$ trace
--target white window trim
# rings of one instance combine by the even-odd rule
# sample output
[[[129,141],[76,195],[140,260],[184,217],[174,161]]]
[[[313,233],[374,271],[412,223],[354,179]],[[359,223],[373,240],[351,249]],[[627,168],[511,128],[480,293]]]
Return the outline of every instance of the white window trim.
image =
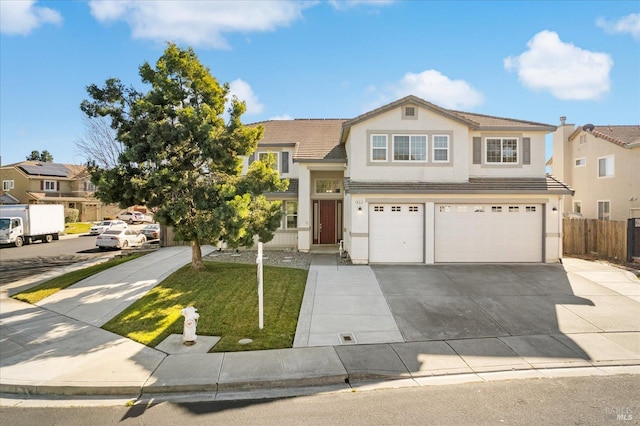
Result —
[[[485,164],[492,165],[505,165],[509,166],[514,165],[519,165],[521,161],[521,154],[520,152],[521,146],[519,137],[502,137],[490,136],[484,138],[484,158]],[[500,162],[492,162],[488,161],[487,157],[488,151],[488,141],[489,139],[501,141]],[[503,162],[503,151],[504,147],[503,144],[505,140],[516,140],[516,162]]]
[[[450,163],[451,151],[450,146],[451,144],[450,139],[450,135],[446,134],[434,134],[431,141],[432,149],[432,163]],[[443,150],[446,148],[436,148],[435,143],[435,137],[446,137],[447,141],[447,145],[446,149],[447,153],[447,160],[436,160],[436,156],[435,154],[436,150]]]
[[[284,204],[284,229],[290,230],[293,229],[298,229],[298,208],[299,206],[298,201],[285,201]],[[287,212],[287,204],[289,203],[295,203],[297,204],[296,208],[296,212],[294,215],[293,213],[289,214]],[[288,217],[290,217],[291,216],[295,216],[296,220],[296,227],[292,227],[292,228],[288,227]]]
[[[342,186],[340,183],[340,179],[338,178],[318,178],[314,180],[313,185],[313,193],[316,195],[322,195],[333,196],[337,194],[341,194],[342,192]],[[337,187],[338,191],[336,192],[318,192],[318,182],[320,182],[321,181],[336,181],[337,183]]]
[[[392,146],[391,161],[397,163],[427,163],[429,159],[428,153],[429,151],[429,138],[428,134],[392,134]],[[421,136],[425,138],[425,160],[411,160],[410,158],[407,160],[395,160],[395,138],[399,136],[405,136],[409,137],[409,157],[411,157],[411,137],[416,137]]]
[[[611,178],[615,176],[615,159],[614,155],[608,155],[606,156],[600,157],[597,159],[596,166],[597,164],[596,171],[598,179],[602,179]],[[611,174],[607,174],[602,176],[600,174],[600,160],[604,159],[608,159],[610,158],[611,160]]]
[[[276,151],[261,151],[257,152],[255,157],[259,162],[260,160],[261,155],[264,155],[273,154],[275,161],[275,170],[279,172],[280,170],[280,152]]]
[[[574,166],[577,167],[585,167],[586,165],[586,157],[579,157],[574,160]],[[577,163],[580,161],[582,161],[582,163],[580,164]]]
[[[581,200],[574,200],[573,203],[572,208],[572,212],[576,214],[582,214],[582,204]],[[577,204],[580,208],[580,210],[578,213],[576,210],[576,206]]]
[[[389,162],[388,161],[389,155],[389,151],[388,147],[389,143],[388,138],[389,140],[388,135],[384,134],[371,134],[370,137],[370,162],[375,163]],[[374,148],[373,143],[373,138],[376,136],[385,137],[385,145],[384,149],[385,153],[385,159],[383,160],[375,160],[373,157],[373,153],[374,149],[381,150],[384,148],[378,147]]]
[[[598,219],[601,220],[611,220],[612,215],[612,211],[611,200],[597,200],[596,205],[596,214]],[[608,203],[609,207],[608,218],[606,219],[601,219],[600,216],[600,211],[599,207],[600,203]]]
[[[57,191],[57,181],[53,180],[44,180],[43,187],[43,191],[48,192],[53,192]],[[48,184],[47,186],[48,183],[52,184],[53,188],[47,188]]]
[[[13,189],[15,184],[13,179],[9,180],[3,180],[3,189],[4,191],[8,191],[11,189]]]

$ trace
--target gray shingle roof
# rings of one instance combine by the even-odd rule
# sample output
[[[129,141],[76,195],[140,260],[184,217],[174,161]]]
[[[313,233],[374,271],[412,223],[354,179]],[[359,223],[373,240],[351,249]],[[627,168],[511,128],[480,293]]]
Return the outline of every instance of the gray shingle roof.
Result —
[[[263,138],[259,142],[259,146],[283,146],[283,144],[295,144],[295,150],[293,156],[293,161],[323,161],[342,162],[346,161],[346,152],[340,142],[340,136],[344,119],[297,119],[293,120],[274,120],[251,124],[251,126],[261,125],[265,129]]]
[[[474,130],[513,130],[554,131],[556,126],[535,122],[450,110],[441,107],[414,96],[408,96],[368,112],[352,119],[313,119],[273,120],[250,124],[250,126],[262,125],[265,130],[263,139],[259,141],[259,146],[281,147],[291,143],[296,146],[292,161],[301,161],[310,162],[317,161],[346,162],[346,152],[343,144],[346,140],[350,127],[356,124],[405,104],[414,104],[430,110],[468,126]]]
[[[344,179],[345,192],[349,193],[368,194],[379,193],[390,194],[473,194],[481,193],[486,194],[498,193],[539,194],[573,194],[574,190],[549,174],[544,178],[470,178],[468,182],[387,182],[355,181],[348,178]]]
[[[287,180],[289,180],[289,185],[286,191],[280,192],[275,192],[265,193],[266,196],[270,196],[287,197],[285,196],[297,197],[298,195],[299,179],[295,179],[291,178]]]

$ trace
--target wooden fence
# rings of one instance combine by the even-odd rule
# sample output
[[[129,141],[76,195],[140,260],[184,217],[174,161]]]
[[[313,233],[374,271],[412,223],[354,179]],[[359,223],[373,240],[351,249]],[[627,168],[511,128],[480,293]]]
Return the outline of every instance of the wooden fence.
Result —
[[[563,251],[565,255],[595,255],[607,258],[614,258],[626,260],[627,256],[627,221],[611,221],[591,219],[585,219],[565,218],[563,221]]]

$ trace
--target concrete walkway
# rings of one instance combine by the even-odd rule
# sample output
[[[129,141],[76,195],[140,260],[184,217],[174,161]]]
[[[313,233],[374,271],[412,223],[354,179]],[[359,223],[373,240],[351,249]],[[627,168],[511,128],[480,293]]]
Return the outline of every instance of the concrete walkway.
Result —
[[[233,353],[189,353],[169,354],[102,330],[97,326],[135,300],[151,282],[158,282],[169,273],[188,262],[190,248],[165,248],[111,270],[110,274],[70,287],[66,294],[34,306],[1,296],[0,303],[0,392],[17,394],[112,395],[130,398],[179,392],[201,392],[215,399],[256,398],[340,390],[426,385],[520,378],[538,378],[580,375],[640,374],[640,333],[636,331],[477,338],[405,342],[397,334],[397,327],[388,326],[388,309],[380,298],[367,267],[338,266],[327,257],[319,257],[310,270],[307,287],[296,340],[300,346],[318,344],[327,338],[327,346]],[[572,259],[565,263],[571,272],[594,284],[618,289],[633,298],[640,285],[616,268]],[[364,303],[342,305],[346,315],[331,306],[343,292],[350,296],[352,284],[367,293]],[[347,342],[335,343],[340,333],[351,333],[359,344]],[[94,315],[81,307],[86,301],[96,308]],[[93,298],[90,289],[101,293],[101,297]],[[392,341],[375,343],[381,336]],[[616,316],[615,306],[607,314]]]
[[[335,254],[314,255],[310,268],[293,347],[331,346],[345,344],[361,344],[403,342],[404,341],[377,280],[370,266],[338,266]]]

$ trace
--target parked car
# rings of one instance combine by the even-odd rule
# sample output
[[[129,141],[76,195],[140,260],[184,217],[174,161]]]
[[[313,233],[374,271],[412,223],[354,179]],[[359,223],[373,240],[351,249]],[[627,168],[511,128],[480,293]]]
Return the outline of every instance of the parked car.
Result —
[[[143,228],[142,228],[140,232],[148,239],[146,240],[152,240],[159,239],[160,235],[160,225],[156,223],[157,224],[151,224],[147,225]]]
[[[106,231],[112,229],[127,229],[127,225],[124,221],[120,220],[105,220],[90,228],[89,235],[97,235],[101,234]]]
[[[153,221],[151,217],[144,214],[140,212],[132,211],[125,211],[127,212],[122,212],[115,217],[126,222],[130,224],[136,223],[140,223],[151,222]]]
[[[100,250],[104,250],[108,248],[122,249],[128,247],[139,246],[146,242],[146,237],[138,232],[128,229],[115,229],[106,231],[97,237],[96,242],[96,246],[100,248]]]

